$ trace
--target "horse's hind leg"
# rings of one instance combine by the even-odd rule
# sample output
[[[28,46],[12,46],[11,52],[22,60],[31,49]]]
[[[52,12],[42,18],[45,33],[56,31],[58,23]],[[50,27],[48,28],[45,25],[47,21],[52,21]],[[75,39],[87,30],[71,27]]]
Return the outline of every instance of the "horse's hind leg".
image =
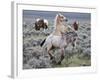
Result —
[[[51,61],[54,57],[51,53],[50,50],[52,47],[52,45],[49,45],[47,48],[47,53],[49,54],[50,58]]]
[[[76,45],[76,38],[74,38],[74,40],[72,42],[73,50]]]
[[[50,53],[52,52],[48,51],[49,57],[50,55],[50,60],[51,60],[55,57]]]
[[[47,51],[50,57],[51,62],[54,64],[56,64],[56,62],[55,58],[52,54],[50,50],[52,49],[52,44],[49,44],[47,47]]]
[[[64,58],[64,49],[61,49],[61,57],[57,64],[61,64],[61,63]]]

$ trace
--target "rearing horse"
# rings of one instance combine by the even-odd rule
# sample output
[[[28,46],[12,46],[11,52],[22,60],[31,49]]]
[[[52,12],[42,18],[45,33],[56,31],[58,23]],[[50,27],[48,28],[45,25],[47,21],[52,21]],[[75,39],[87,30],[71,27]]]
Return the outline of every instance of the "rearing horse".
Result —
[[[64,49],[67,47],[71,40],[67,38],[66,34],[67,30],[67,28],[64,24],[65,21],[67,21],[66,17],[65,17],[61,14],[57,14],[55,18],[55,20],[54,24],[55,28],[53,32],[41,43],[41,47],[42,46],[46,49],[48,54],[49,54],[50,58],[50,60],[54,59],[54,57],[50,51],[51,50],[54,48],[58,48],[61,49],[61,55],[60,60],[56,63],[60,64],[61,64],[61,63],[64,58]]]

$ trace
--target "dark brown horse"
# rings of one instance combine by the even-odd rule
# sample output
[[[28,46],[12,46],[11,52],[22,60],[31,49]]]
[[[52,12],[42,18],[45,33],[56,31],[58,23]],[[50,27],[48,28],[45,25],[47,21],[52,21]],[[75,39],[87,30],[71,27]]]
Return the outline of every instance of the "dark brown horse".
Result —
[[[48,27],[48,21],[45,19],[38,19],[40,18],[36,19],[35,24],[35,30],[40,30],[40,28],[47,29]]]
[[[73,24],[74,29],[77,31],[78,30],[78,26],[79,26],[78,22],[75,21]]]

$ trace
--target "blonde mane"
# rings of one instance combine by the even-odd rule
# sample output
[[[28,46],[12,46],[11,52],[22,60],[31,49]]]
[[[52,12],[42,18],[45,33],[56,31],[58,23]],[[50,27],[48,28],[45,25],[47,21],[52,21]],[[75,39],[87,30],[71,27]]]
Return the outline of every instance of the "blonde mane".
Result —
[[[54,21],[54,25],[56,28],[59,23],[58,20],[58,14],[57,14]]]

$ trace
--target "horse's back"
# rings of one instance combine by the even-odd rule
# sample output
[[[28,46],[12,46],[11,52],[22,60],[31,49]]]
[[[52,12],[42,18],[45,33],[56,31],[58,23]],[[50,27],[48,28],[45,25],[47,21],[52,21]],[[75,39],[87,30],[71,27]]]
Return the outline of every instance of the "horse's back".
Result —
[[[46,40],[46,43],[48,46],[51,45],[55,47],[61,48],[61,47],[66,45],[66,41],[61,37],[63,36],[57,36],[52,34],[48,36]]]

